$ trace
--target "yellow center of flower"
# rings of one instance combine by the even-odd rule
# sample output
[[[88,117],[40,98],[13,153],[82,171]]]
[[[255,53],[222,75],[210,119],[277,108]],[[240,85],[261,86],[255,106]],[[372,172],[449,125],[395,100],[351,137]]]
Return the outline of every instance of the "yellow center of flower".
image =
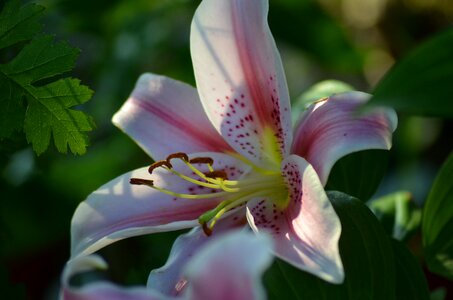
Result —
[[[228,179],[227,174],[224,170],[215,170],[213,167],[214,162],[212,158],[206,157],[198,157],[189,159],[188,155],[184,153],[176,153],[168,156],[166,160],[158,161],[151,165],[148,170],[151,175],[156,168],[162,168],[175,175],[189,182],[199,186],[213,189],[214,193],[190,194],[179,193],[157,186],[155,186],[153,180],[142,179],[138,178],[131,178],[129,183],[139,185],[146,185],[161,192],[175,197],[189,199],[225,199],[214,208],[204,213],[198,218],[199,222],[203,227],[204,232],[208,235],[210,235],[215,224],[225,213],[244,204],[248,201],[252,199],[263,197],[270,200],[281,210],[288,205],[288,191],[286,185],[280,172],[260,169],[253,166],[251,171],[238,180],[232,180]],[[181,173],[175,170],[171,162],[174,159],[180,159],[196,176],[192,177]],[[208,167],[209,172],[203,172],[194,165],[204,164]]]

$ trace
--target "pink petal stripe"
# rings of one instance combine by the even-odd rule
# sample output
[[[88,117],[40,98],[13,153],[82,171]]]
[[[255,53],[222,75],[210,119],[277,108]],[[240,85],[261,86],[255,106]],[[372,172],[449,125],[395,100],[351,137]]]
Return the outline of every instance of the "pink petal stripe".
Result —
[[[290,106],[285,77],[280,58],[266,20],[268,8],[268,1],[218,0],[202,1],[194,17],[191,30],[191,51],[198,90],[204,107],[214,126],[235,150],[257,164],[280,163],[276,157],[282,158],[288,154],[292,139],[291,126]]]
[[[103,281],[94,283],[81,287],[70,287],[70,279],[74,276],[80,273],[97,269],[103,269],[107,268],[107,264],[99,256],[93,255],[78,258],[68,262],[65,268],[62,278],[62,287],[60,299],[65,300],[166,300],[164,299],[170,300],[170,298],[161,295],[154,291],[148,290],[144,287],[136,287],[122,288],[108,282]]]
[[[272,203],[272,199],[257,199],[247,204],[247,217],[250,225],[254,231],[271,233],[276,245],[276,255],[296,267],[311,273],[331,283],[342,283],[344,278],[344,272],[339,252],[338,243],[341,231],[341,224],[334,210],[325,193],[322,185],[314,169],[302,158],[292,154],[282,162],[282,173],[289,189],[289,205],[284,211],[280,210]]]
[[[377,109],[362,115],[358,115],[357,108],[368,100],[369,95],[361,92],[350,92],[333,96],[310,107],[301,118],[296,127],[292,152],[305,158],[315,168],[324,186],[327,181],[331,169],[337,160],[344,156],[354,152],[369,149],[390,149],[391,145],[392,134],[397,125],[397,117],[395,111],[391,109]]]
[[[216,206],[222,199],[216,199],[214,195],[212,199],[184,199],[168,195],[144,185],[132,185],[128,182],[132,178],[153,179],[155,186],[168,189],[174,192],[188,194],[203,194],[216,192],[208,188],[191,183],[162,169],[155,169],[152,175],[148,174],[147,168],[141,168],[123,175],[106,184],[89,196],[87,200],[81,203],[74,214],[71,225],[72,247],[72,257],[84,254],[90,254],[107,245],[127,237],[165,231],[175,230],[197,226],[197,219],[200,215]],[[214,159],[214,170],[226,170],[229,178],[234,179],[238,178],[248,171],[249,167],[228,155],[216,153],[199,153],[189,157],[204,157],[208,156]],[[174,169],[189,176],[195,177],[190,170],[182,163],[175,159],[172,162]],[[199,169],[204,172],[208,171],[207,165],[199,165]]]
[[[205,114],[195,89],[188,85],[165,77],[152,74],[143,74],[139,79],[134,90],[129,98],[112,119],[113,123],[124,131],[130,136],[152,157],[156,160],[161,160],[171,153],[180,152],[190,153],[206,151],[221,152],[229,152],[233,151],[216,131]]]
[[[204,247],[189,261],[184,273],[190,285],[187,290],[187,299],[192,300],[252,300],[265,299],[265,291],[260,279],[266,268],[271,264],[272,258],[271,251],[272,247],[272,243],[269,237],[264,235],[257,236],[247,231],[235,231],[226,234],[209,243]]]
[[[244,206],[219,220],[214,228],[212,236],[207,236],[199,226],[193,229],[188,233],[178,237],[173,246],[169,258],[164,266],[151,272],[148,279],[148,288],[156,290],[166,295],[173,296],[179,295],[190,285],[182,274],[184,267],[192,256],[196,255],[207,243],[221,238],[225,233],[235,229],[242,228],[246,223]]]

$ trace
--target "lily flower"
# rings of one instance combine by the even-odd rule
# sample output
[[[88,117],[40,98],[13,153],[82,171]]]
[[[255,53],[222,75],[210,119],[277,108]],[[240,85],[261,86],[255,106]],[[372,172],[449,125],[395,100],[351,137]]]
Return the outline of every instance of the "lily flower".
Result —
[[[353,152],[368,149],[389,149],[397,121],[395,111],[381,108],[360,116],[354,111],[370,97],[367,93],[353,92],[335,95],[318,101],[304,113],[293,131],[291,123],[290,101],[281,60],[267,22],[268,2],[264,0],[204,0],[198,8],[192,22],[190,43],[197,88],[162,76],[146,74],[141,77],[130,97],[113,118],[113,122],[136,141],[156,162],[152,166],[138,169],[116,178],[93,193],[77,208],[72,221],[72,258],[92,253],[109,244],[131,236],[201,226],[201,234],[215,236],[217,227],[231,218],[245,217],[253,231],[270,233],[275,243],[275,255],[300,269],[311,273],[329,282],[340,283],[344,280],[344,272],[338,248],[341,224],[324,190],[331,168],[338,159]]]
[[[177,285],[178,289],[174,295],[170,296],[153,287],[136,287],[124,288],[105,281],[94,282],[81,287],[74,287],[70,286],[70,280],[74,275],[95,269],[104,269],[108,266],[103,259],[96,255],[81,256],[69,262],[66,266],[63,274],[61,298],[65,300],[109,300],[114,299],[129,300],[220,300],[224,299],[241,300],[265,299],[265,291],[259,278],[272,261],[271,249],[272,243],[271,239],[266,235],[257,236],[244,231],[235,231],[231,233],[221,234],[220,238],[214,240],[196,251],[191,258],[185,261],[182,268],[182,275],[184,279],[179,281]],[[246,258],[243,264],[237,264],[236,260],[238,256]],[[180,247],[174,247],[172,252],[181,251]],[[212,276],[215,272],[216,276]]]

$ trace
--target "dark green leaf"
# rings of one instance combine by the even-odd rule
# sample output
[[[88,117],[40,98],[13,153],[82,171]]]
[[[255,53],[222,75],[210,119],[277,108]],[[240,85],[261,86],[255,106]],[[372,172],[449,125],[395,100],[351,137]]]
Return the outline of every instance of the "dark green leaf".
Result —
[[[44,7],[34,4],[29,4],[22,6],[20,0],[12,0],[5,3],[3,9],[0,13],[0,49],[10,46],[18,42],[28,40],[30,39],[41,30],[41,26],[39,23],[39,19],[43,13]]]
[[[33,40],[26,46],[22,50],[9,64],[3,67],[4,72],[15,81],[18,82],[30,84],[43,79],[61,74],[71,70],[79,53],[79,50],[70,46],[66,42],[53,43],[53,36],[43,36]]]
[[[419,227],[421,223],[421,209],[417,208],[412,199],[411,193],[404,191],[399,191],[376,199],[369,203],[370,208],[381,222],[389,233],[397,240],[407,240]]]
[[[292,106],[292,116],[293,122],[296,122],[299,117],[304,110],[310,105],[314,102],[320,99],[331,96],[331,95],[345,92],[354,90],[354,88],[348,84],[341,81],[335,80],[325,80],[311,86],[308,90],[301,94],[294,102]]]
[[[434,272],[453,280],[453,204],[453,186],[452,182],[453,174],[453,153],[451,153],[448,159],[441,169],[435,180],[430,192],[424,208],[422,222],[423,243],[425,251],[425,256],[429,269]]]
[[[21,130],[23,124],[25,112],[25,106],[23,103],[23,96],[13,83],[9,81],[1,72],[0,75],[0,140],[11,136],[13,132]]]
[[[366,202],[375,192],[382,179],[387,167],[389,153],[385,150],[366,150],[364,151],[356,152],[348,155],[340,159],[334,166],[329,176],[326,188],[328,190],[337,190],[353,196]]]
[[[396,273],[396,299],[425,300],[429,300],[430,298],[428,286],[427,282],[420,264],[403,243],[393,240],[392,244],[394,252]]]
[[[453,79],[453,28],[450,28],[423,44],[392,68],[377,85],[373,93],[374,95],[368,105],[388,105],[400,111],[413,114],[446,117],[453,117],[453,106],[451,100],[451,96],[453,92],[452,77]]]
[[[277,260],[265,275],[264,280],[268,289],[270,299],[346,299],[350,300],[385,299],[395,299],[395,278],[394,261],[390,239],[375,217],[363,203],[359,200],[338,192],[329,192],[328,195],[341,221],[342,227],[342,232],[340,240],[340,251],[345,270],[346,278],[344,283],[340,285],[330,284],[307,273],[296,269],[283,261]]]
[[[52,36],[41,36],[34,39],[24,47],[15,58],[6,64],[0,65],[0,104],[2,108],[0,115],[1,120],[0,139],[9,138],[14,131],[19,130],[23,127],[28,142],[32,144],[33,148],[38,155],[44,152],[48,148],[52,135],[58,152],[66,153],[68,147],[73,154],[84,154],[87,146],[87,139],[86,132],[92,130],[94,124],[91,118],[80,111],[70,109],[91,99],[92,92],[88,87],[81,85],[79,80],[67,78],[58,80],[55,77],[71,70],[80,51],[71,47],[65,42],[54,43]],[[20,6],[20,1],[12,0],[5,4],[4,8],[0,15],[0,49],[15,42],[32,38],[41,28],[38,21],[42,8],[31,5]],[[51,83],[42,86],[44,80]]]

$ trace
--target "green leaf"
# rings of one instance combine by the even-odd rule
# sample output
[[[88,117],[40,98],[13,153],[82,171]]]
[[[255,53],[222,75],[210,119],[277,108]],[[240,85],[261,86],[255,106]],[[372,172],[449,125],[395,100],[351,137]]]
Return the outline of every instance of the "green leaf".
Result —
[[[25,112],[26,107],[24,103],[22,94],[17,93],[16,87],[5,75],[0,72],[0,140],[11,136],[13,132],[18,131],[22,128],[24,120]]]
[[[396,240],[407,240],[419,227],[421,223],[421,209],[417,208],[417,207],[412,200],[412,194],[406,191],[399,191],[371,201],[368,205],[387,230]]]
[[[94,124],[91,118],[82,112],[70,108],[84,103],[90,99],[93,93],[88,87],[81,85],[79,80],[68,78],[56,80],[56,77],[71,70],[79,53],[78,49],[73,48],[64,42],[54,43],[52,36],[41,36],[34,39],[24,47],[14,59],[6,64],[0,65],[0,104],[2,108],[0,115],[0,139],[9,138],[13,132],[23,128],[28,142],[32,144],[34,150],[38,155],[44,152],[48,147],[52,136],[56,147],[61,153],[66,153],[68,147],[73,154],[84,154],[88,143],[86,133],[94,128]],[[6,4],[0,18],[0,44],[4,47],[21,40],[30,39],[40,30],[38,19],[43,8],[27,5],[20,7],[20,1],[12,0]],[[11,32],[15,33],[14,37],[9,37]],[[43,85],[44,79],[47,84]]]
[[[39,20],[44,10],[44,7],[36,4],[28,4],[21,6],[20,0],[12,0],[5,3],[3,9],[0,13],[0,49],[2,49],[15,44],[19,42],[28,40],[34,37],[41,29],[41,25],[39,24]]]
[[[387,168],[389,153],[385,150],[366,150],[349,154],[336,162],[329,176],[326,186],[326,190],[337,190],[353,196],[364,201],[370,199],[377,189],[384,175]]]
[[[442,117],[453,117],[453,106],[450,100],[453,93],[453,86],[451,81],[453,77],[453,28],[450,28],[424,43],[416,49],[391,69],[378,84],[373,93],[374,95],[369,102],[369,105],[388,105],[402,112],[420,115],[426,115]]]
[[[346,276],[345,282],[340,285],[330,284],[314,276],[299,270],[278,259],[265,274],[264,281],[268,289],[269,299],[346,299],[350,300],[387,299],[395,299],[395,277],[394,262],[391,241],[375,217],[363,203],[359,200],[338,192],[329,192],[328,195],[341,221],[342,227],[342,232],[339,245]]]
[[[294,102],[292,106],[292,119],[294,124],[300,116],[302,112],[308,108],[312,104],[316,101],[323,98],[331,96],[331,95],[345,92],[354,90],[354,88],[348,84],[341,81],[335,80],[324,80],[313,85],[306,91],[299,96]]]
[[[87,139],[83,132],[90,131],[93,127],[93,122],[90,117],[79,111],[68,109],[72,106],[83,103],[91,98],[92,92],[87,87],[79,85],[79,80],[66,78],[33,90],[30,98],[24,126],[28,142],[32,143],[34,149],[37,154],[43,153],[48,147],[51,133],[53,134],[55,145],[59,152],[66,153],[68,144],[72,153],[77,154],[85,154],[87,143]]]
[[[403,243],[402,243],[393,239],[392,244],[394,252],[396,275],[396,299],[426,300],[430,300],[430,296],[427,282],[420,264]]]
[[[425,204],[422,220],[422,225],[423,243],[425,252],[425,256],[428,267],[431,271],[453,280],[453,204],[453,186],[452,182],[453,174],[453,151],[447,160],[444,164],[436,178]]]

